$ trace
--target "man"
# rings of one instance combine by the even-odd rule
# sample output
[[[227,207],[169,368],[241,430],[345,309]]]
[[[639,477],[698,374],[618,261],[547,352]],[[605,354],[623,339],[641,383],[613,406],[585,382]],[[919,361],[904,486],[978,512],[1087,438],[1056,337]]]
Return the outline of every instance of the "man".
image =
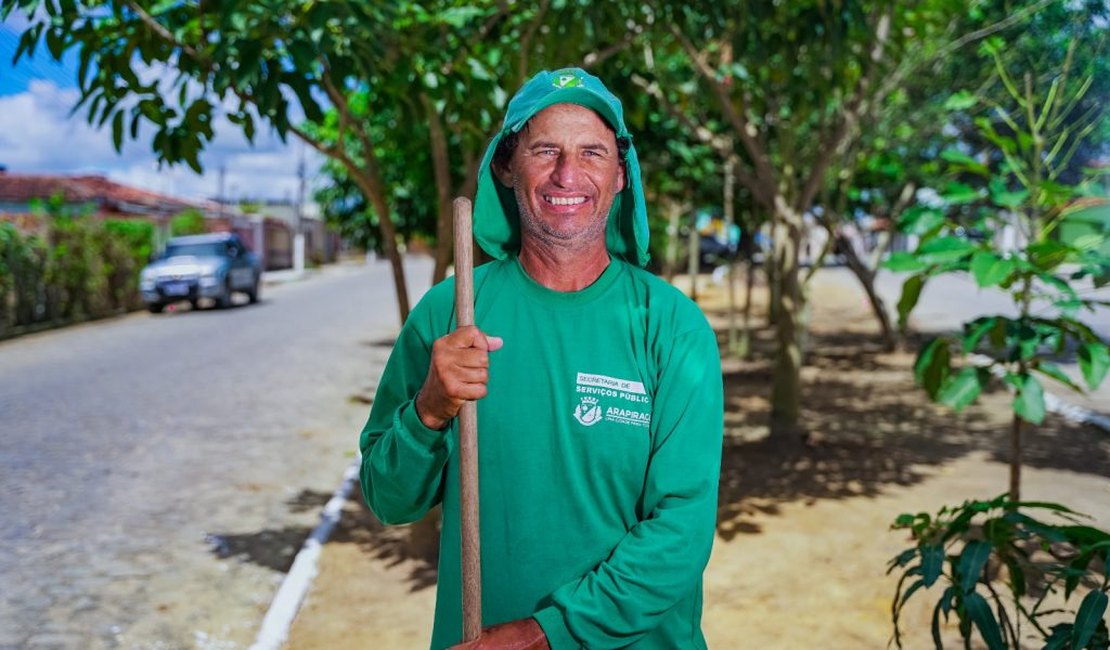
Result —
[[[511,100],[503,127],[483,159],[475,203],[475,238],[494,261],[475,269],[475,327],[455,329],[450,279],[431,290],[409,317],[384,372],[360,445],[362,486],[367,503],[384,523],[414,522],[437,502],[444,507],[433,649],[461,642],[461,585],[456,416],[464,400],[478,400],[483,615],[484,633],[466,648],[705,648],[701,630],[702,578],[714,535],[723,420],[721,373],[716,338],[701,312],[677,290],[646,271],[648,230],[637,157],[623,119],[621,103],[594,77],[576,68],[536,74]]]

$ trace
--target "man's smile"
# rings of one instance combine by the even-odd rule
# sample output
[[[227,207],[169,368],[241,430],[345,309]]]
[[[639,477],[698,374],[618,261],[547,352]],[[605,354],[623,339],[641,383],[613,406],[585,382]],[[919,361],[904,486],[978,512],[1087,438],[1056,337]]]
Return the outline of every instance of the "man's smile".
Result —
[[[544,200],[549,203],[556,206],[568,206],[577,205],[587,202],[587,196],[565,197],[560,197],[548,195],[543,195]]]

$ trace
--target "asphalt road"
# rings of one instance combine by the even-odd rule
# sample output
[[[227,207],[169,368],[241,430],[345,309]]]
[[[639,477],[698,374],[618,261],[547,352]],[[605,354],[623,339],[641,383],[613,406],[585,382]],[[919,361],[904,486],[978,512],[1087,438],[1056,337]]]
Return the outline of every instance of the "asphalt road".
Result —
[[[29,648],[240,648],[249,645],[283,574],[353,456],[370,396],[398,323],[388,265],[332,266],[299,282],[265,288],[262,304],[222,310],[180,311],[160,315],[136,314],[0,343],[0,548],[0,649]],[[413,299],[427,286],[431,264],[421,259],[409,265]]]

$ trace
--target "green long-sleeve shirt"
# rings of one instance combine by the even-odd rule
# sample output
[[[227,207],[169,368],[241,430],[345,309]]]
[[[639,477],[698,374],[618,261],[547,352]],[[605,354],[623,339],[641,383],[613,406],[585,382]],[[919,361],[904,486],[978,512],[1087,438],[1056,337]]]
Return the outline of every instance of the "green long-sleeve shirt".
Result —
[[[490,354],[489,395],[478,404],[483,626],[531,616],[541,624],[552,648],[701,648],[702,577],[714,535],[723,420],[720,362],[714,333],[695,305],[657,277],[615,258],[592,286],[569,294],[546,289],[529,278],[514,258],[484,264],[475,271],[476,323],[487,334],[504,337],[504,348]],[[449,280],[434,287],[410,315],[386,367],[360,441],[362,486],[367,503],[384,523],[416,521],[434,504],[443,502],[443,524],[433,648],[447,647],[461,640],[461,583],[458,498],[457,427],[441,432],[424,427],[411,402],[425,380],[433,342],[454,328],[453,282]]]

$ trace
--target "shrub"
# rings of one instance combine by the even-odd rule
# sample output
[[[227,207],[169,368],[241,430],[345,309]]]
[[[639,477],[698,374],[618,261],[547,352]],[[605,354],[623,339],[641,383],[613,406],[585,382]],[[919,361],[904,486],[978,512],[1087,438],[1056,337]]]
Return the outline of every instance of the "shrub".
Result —
[[[1110,588],[1110,533],[1084,524],[1085,517],[1059,504],[1039,502],[1015,502],[1002,495],[990,501],[969,501],[959,506],[942,508],[934,517],[927,513],[901,514],[891,528],[909,531],[915,544],[890,561],[888,573],[902,570],[892,607],[895,645],[902,647],[899,619],[903,608],[912,596],[937,584],[945,586],[932,614],[932,637],[936,648],[943,648],[940,625],[954,613],[966,648],[976,631],[990,650],[1026,647],[1021,626],[1030,626],[1045,650],[1106,650],[1110,644],[1105,616]],[[1076,610],[1069,609],[1069,603],[1082,585],[1087,591]],[[1033,511],[1049,515],[1053,520],[1038,520],[1027,514]]]

